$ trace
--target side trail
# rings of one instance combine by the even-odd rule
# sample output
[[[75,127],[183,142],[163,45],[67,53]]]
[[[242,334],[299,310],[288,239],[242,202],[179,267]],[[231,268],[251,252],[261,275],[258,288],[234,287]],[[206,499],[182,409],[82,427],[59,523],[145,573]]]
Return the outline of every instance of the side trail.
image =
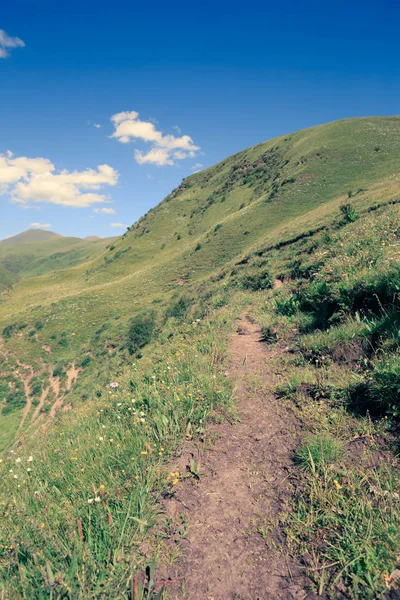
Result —
[[[201,476],[197,484],[188,479],[178,486],[174,497],[166,502],[166,512],[171,519],[183,522],[187,520],[188,534],[180,544],[182,559],[167,571],[168,598],[191,600],[309,600],[314,597],[306,588],[306,583],[299,568],[289,554],[280,526],[290,508],[294,482],[293,452],[300,439],[301,427],[294,414],[277,400],[272,392],[280,378],[273,361],[285,350],[278,344],[268,346],[262,342],[259,328],[244,315],[238,323],[237,332],[231,339],[227,374],[234,382],[238,403],[239,423],[211,424],[207,429],[207,447],[200,459]],[[198,460],[197,449],[189,443],[184,446],[179,462],[183,466],[188,464],[192,455]]]

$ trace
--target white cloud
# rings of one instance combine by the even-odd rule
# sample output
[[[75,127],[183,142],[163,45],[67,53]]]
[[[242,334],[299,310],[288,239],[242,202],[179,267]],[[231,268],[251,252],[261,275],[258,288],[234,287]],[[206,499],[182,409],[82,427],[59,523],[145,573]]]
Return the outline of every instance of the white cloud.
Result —
[[[94,211],[93,212],[100,214],[100,213],[105,214],[116,214],[116,211],[112,208],[96,208],[92,210]]]
[[[5,31],[0,29],[0,58],[7,58],[10,54],[10,49],[20,47],[24,47],[25,43],[21,39],[17,37],[11,37],[7,35]]]
[[[30,226],[34,228],[39,228],[44,229],[51,228],[52,226],[51,224],[47,223],[45,224],[37,222],[34,222],[30,223]]]
[[[110,227],[117,228],[125,228],[128,226],[118,222],[112,222],[111,224],[110,222]]]
[[[95,122],[94,127],[98,129],[101,128],[101,124],[96,123]]]
[[[5,154],[0,154],[0,194],[8,194],[11,201],[25,207],[34,203],[48,203],[76,207],[87,207],[97,203],[103,203],[108,201],[108,197],[103,194],[96,193],[105,185],[112,186],[116,185],[119,177],[118,172],[108,165],[100,165],[95,169],[86,169],[82,171],[70,171],[64,170],[58,171],[49,159],[40,158],[16,157],[8,150]]]
[[[187,135],[183,135],[179,137],[169,134],[164,134],[155,127],[154,123],[147,121],[141,121],[139,118],[139,113],[135,111],[125,111],[112,116],[111,119],[114,125],[115,130],[110,138],[116,138],[119,142],[124,143],[134,142],[138,140],[150,144],[150,149],[146,151],[135,149],[134,154],[136,162],[140,164],[154,164],[159,166],[174,165],[176,161],[194,157],[200,148],[195,145],[191,137]]]
[[[196,164],[192,166],[192,170],[195,171],[201,170],[200,169],[204,166],[200,163],[196,163]]]
[[[181,134],[182,133],[182,129],[177,125],[173,125],[172,128],[176,131],[177,131],[178,134]]]

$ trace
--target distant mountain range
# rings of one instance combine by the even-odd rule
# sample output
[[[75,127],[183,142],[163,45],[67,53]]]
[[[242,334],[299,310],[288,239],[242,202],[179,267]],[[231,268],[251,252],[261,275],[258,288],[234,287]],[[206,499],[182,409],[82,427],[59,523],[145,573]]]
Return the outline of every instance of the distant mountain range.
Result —
[[[12,236],[0,241],[0,246],[15,245],[15,244],[28,243],[41,242],[46,241],[57,238],[65,237],[55,232],[44,230],[39,228],[37,229],[29,229],[20,233],[16,235]],[[88,236],[82,239],[89,241],[96,241],[102,239],[98,236]]]

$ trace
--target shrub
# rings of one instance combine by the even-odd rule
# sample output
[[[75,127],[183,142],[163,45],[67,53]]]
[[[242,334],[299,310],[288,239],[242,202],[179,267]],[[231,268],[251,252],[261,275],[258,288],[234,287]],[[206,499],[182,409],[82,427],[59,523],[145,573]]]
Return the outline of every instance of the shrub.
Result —
[[[165,320],[171,317],[178,319],[182,319],[187,313],[192,303],[189,297],[185,296],[181,296],[179,300],[172,304],[167,309],[165,313]]]
[[[53,376],[55,377],[59,377],[63,375],[64,373],[64,367],[63,363],[59,363],[54,367],[53,372]]]
[[[10,391],[6,398],[6,402],[2,409],[2,414],[6,415],[12,412],[20,409],[25,406],[26,401],[25,394],[22,382],[17,382],[14,390]]]
[[[27,323],[13,323],[3,328],[3,337],[6,338],[10,338],[14,333],[23,329],[27,327]]]
[[[92,361],[92,358],[88,355],[84,357],[80,363],[80,365],[83,369],[84,368]]]
[[[131,320],[131,323],[128,331],[127,342],[128,349],[131,354],[135,354],[152,340],[156,326],[156,315],[155,311],[141,312]]]
[[[240,286],[245,289],[249,289],[253,291],[263,290],[272,288],[273,282],[270,274],[268,270],[258,271],[254,273],[247,273],[240,278],[239,283]]]
[[[42,392],[42,385],[41,381],[36,379],[37,380],[34,380],[31,386],[30,396],[40,396]]]
[[[356,212],[350,203],[345,203],[340,206],[340,210],[342,214],[344,222],[347,223],[354,222],[357,218],[357,214]],[[349,196],[349,198],[351,197],[352,193],[353,192],[348,192]]]

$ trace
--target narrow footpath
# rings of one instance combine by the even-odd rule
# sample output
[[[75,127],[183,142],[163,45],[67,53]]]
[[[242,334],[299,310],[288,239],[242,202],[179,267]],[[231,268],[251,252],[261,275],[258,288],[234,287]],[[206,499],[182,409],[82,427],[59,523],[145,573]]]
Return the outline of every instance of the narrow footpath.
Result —
[[[295,473],[293,465],[293,452],[299,441],[301,433],[300,425],[294,414],[275,397],[273,391],[279,379],[275,360],[284,350],[279,343],[269,346],[262,342],[259,328],[244,315],[238,323],[237,331],[231,340],[227,375],[233,379],[238,403],[239,423],[212,424],[207,429],[207,442],[199,460],[200,479],[196,484],[191,478],[177,486],[176,495],[166,502],[166,509],[171,518],[180,518],[187,522],[187,534],[180,544],[182,559],[169,570],[168,598],[191,600],[265,600],[273,599],[308,600],[314,597],[307,590],[301,570],[290,555],[281,528],[292,497]],[[189,444],[181,458],[188,464],[191,452],[198,459]]]

